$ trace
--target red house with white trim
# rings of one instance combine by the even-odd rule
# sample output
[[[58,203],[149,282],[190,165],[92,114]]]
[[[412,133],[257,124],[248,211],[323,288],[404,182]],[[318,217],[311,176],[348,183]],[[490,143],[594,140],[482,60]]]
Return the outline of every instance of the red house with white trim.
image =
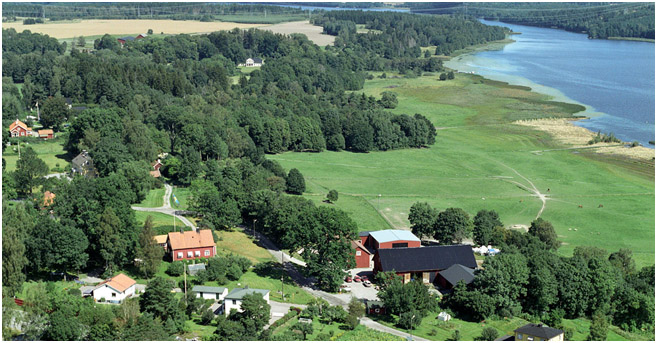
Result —
[[[209,258],[216,255],[216,247],[211,230],[206,229],[197,231],[172,232],[168,233],[167,242],[167,250],[171,255],[173,261],[184,260],[188,260],[198,258]]]
[[[16,120],[16,121],[11,124],[10,123],[9,129],[11,137],[24,137],[31,136],[33,135],[32,128],[29,127],[24,123],[17,119]]]

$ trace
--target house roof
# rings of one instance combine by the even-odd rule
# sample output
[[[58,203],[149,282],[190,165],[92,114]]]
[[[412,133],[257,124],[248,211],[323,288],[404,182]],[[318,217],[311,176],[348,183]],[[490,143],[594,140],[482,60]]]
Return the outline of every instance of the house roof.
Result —
[[[409,231],[405,230],[382,230],[378,231],[369,232],[369,235],[373,237],[377,242],[382,243],[402,240],[407,241],[416,241],[421,242],[414,234]]]
[[[467,284],[471,283],[474,279],[474,270],[470,268],[464,266],[460,264],[455,264],[447,269],[440,272],[439,274],[449,282],[450,284],[455,285],[460,281],[464,281]]]
[[[167,240],[168,235],[155,235],[154,238],[158,245],[159,244],[165,244]]]
[[[366,252],[367,254],[372,255],[372,252],[371,252],[359,242],[355,240],[353,240],[352,239],[351,244],[352,249],[356,249],[357,247]]]
[[[125,37],[118,38],[118,40],[129,41],[131,41],[135,39],[135,37],[127,36]]]
[[[161,175],[160,171],[158,170],[151,170],[153,171],[149,171],[150,175],[156,178],[160,177]]]
[[[54,199],[56,196],[55,194],[49,191],[45,191],[44,193],[44,197],[43,206],[47,206],[51,205],[54,201]]]
[[[260,58],[255,57],[257,58],[253,58],[254,63],[262,63],[263,60]]]
[[[21,121],[17,119],[16,120],[16,121],[10,124],[9,129],[11,131],[15,129],[13,128],[20,127],[28,131],[31,131],[31,127],[30,129],[26,124]]]
[[[176,232],[172,232],[168,233],[168,239],[171,246],[173,250],[204,247],[213,246],[215,245],[214,239],[212,235],[211,230],[207,229],[203,230],[199,230],[198,232],[192,231],[185,231],[184,233]]]
[[[449,246],[434,246],[409,248],[379,249],[377,252],[382,270],[387,271],[395,270],[397,272],[443,270],[448,268],[455,264],[460,264],[469,268],[476,268],[477,264],[470,246],[466,245],[453,245]]]
[[[87,162],[91,161],[91,157],[89,155],[86,151],[83,151],[74,158],[71,163],[75,166],[76,165],[81,166],[85,164]]]
[[[235,288],[224,298],[227,299],[232,299],[241,300],[246,295],[252,294],[254,293],[258,293],[262,294],[263,297],[267,295],[271,291],[262,289],[242,288]]]
[[[48,129],[44,130],[38,130],[39,137],[40,136],[45,135],[54,134],[54,131],[51,129]]]
[[[369,236],[370,232],[366,231],[361,231],[363,232],[359,232],[358,236],[361,237],[365,237]]]
[[[513,332],[529,335],[546,339],[550,339],[559,335],[564,332],[561,330],[549,327],[542,324],[536,324],[530,323],[513,331]]]
[[[217,287],[205,286],[197,285],[192,288],[192,292],[214,293],[218,293],[221,294],[228,290],[226,289],[228,288],[221,287]]]
[[[126,275],[121,273],[97,285],[96,290],[104,285],[106,285],[122,293],[137,282]]]

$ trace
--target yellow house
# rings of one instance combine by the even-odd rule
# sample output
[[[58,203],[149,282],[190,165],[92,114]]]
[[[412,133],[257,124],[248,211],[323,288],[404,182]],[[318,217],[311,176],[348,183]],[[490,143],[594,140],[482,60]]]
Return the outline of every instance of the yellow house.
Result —
[[[514,330],[515,336],[515,341],[564,341],[564,333],[562,330],[556,329],[546,326],[542,324],[533,324],[531,323],[524,326]]]

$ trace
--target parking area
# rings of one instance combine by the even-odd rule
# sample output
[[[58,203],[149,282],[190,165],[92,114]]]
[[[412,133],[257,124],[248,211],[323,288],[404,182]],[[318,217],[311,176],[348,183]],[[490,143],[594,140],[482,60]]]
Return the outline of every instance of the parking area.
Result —
[[[373,274],[372,269],[368,268],[359,268],[350,270],[352,282],[344,282],[344,284],[351,289],[350,295],[359,299],[375,300],[378,299],[377,293],[376,286],[373,281],[374,277]],[[353,279],[357,276],[361,278],[364,276],[373,284],[369,287],[364,286],[363,282],[358,282]]]

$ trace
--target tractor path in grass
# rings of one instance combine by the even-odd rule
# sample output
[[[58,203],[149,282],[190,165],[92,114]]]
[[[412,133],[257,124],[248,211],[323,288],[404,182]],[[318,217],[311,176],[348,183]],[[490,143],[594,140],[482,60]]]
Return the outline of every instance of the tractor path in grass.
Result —
[[[191,228],[196,231],[197,229],[191,221],[184,217],[178,214],[179,211],[171,207],[170,199],[172,192],[172,186],[168,184],[165,184],[165,192],[163,206],[155,208],[151,208],[132,206],[132,209],[136,211],[149,212],[157,212],[173,216],[177,218],[187,226]]]

